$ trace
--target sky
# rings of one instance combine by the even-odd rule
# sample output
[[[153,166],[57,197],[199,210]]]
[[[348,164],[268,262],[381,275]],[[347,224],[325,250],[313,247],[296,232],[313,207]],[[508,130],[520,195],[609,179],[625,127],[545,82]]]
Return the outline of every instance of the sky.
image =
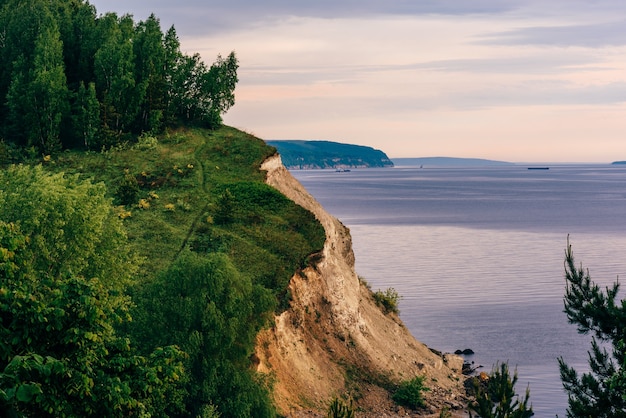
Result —
[[[384,151],[390,158],[443,156],[502,160],[516,162],[609,162],[626,159],[626,2],[620,0],[169,0],[92,0],[99,14],[111,11],[132,14],[137,22],[153,13],[160,19],[163,30],[175,25],[184,53],[199,53],[207,64],[235,50],[240,65],[235,106],[224,115],[225,123],[267,140],[284,139],[326,140],[370,146]]]

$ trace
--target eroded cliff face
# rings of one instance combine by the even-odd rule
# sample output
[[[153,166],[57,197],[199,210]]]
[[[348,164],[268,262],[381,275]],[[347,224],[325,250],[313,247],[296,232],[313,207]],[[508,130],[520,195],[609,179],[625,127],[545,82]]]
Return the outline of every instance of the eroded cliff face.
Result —
[[[292,301],[289,309],[275,317],[275,325],[258,336],[256,354],[259,359],[258,370],[272,376],[274,383],[274,397],[280,412],[288,416],[314,416],[326,411],[329,401],[336,396],[351,396],[362,409],[369,412],[371,416],[393,415],[396,410],[385,387],[421,374],[426,377],[425,383],[430,389],[425,395],[428,406],[423,414],[437,414],[443,408],[458,410],[464,403],[463,377],[461,373],[462,358],[452,355],[438,355],[414,338],[395,315],[385,315],[372,299],[371,291],[360,282],[354,268],[354,258],[349,230],[338,220],[326,212],[323,208],[283,166],[279,156],[275,155],[264,162],[261,168],[267,172],[267,183],[314,214],[326,230],[325,246],[316,264],[294,275],[290,283]]]

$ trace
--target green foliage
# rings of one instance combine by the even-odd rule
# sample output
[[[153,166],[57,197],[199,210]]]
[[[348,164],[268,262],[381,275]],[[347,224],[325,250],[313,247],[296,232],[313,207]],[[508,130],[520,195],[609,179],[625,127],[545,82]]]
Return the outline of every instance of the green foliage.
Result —
[[[276,416],[269,395],[272,381],[252,372],[250,356],[257,331],[269,322],[279,303],[287,300],[286,287],[291,276],[307,263],[308,256],[323,248],[325,232],[313,215],[264,184],[265,176],[258,167],[274,151],[262,141],[229,127],[211,131],[195,128],[170,131],[165,135],[146,134],[148,144],[113,148],[103,152],[65,151],[39,167],[13,167],[1,172],[0,210],[9,215],[0,220],[17,223],[31,240],[28,245],[42,257],[26,257],[38,272],[51,271],[58,278],[91,279],[88,285],[107,290],[102,297],[88,287],[84,289],[87,302],[94,298],[112,308],[111,316],[99,318],[108,324],[113,341],[125,342],[120,352],[106,345],[107,352],[134,359],[144,369],[126,367],[124,362],[105,357],[96,365],[107,364],[131,380],[122,393],[133,397],[153,416]],[[223,225],[213,221],[221,192],[233,189],[232,222]],[[124,177],[130,184],[130,206],[116,212],[110,202],[119,201]],[[8,396],[28,398],[29,388],[7,380]],[[141,210],[135,205],[141,198],[150,202],[150,210]],[[80,336],[99,337],[97,330],[86,329]],[[36,351],[47,368],[48,354]],[[39,360],[28,360],[23,367],[33,367]],[[89,304],[76,314],[83,315]],[[81,412],[74,416],[89,416]]]
[[[593,337],[589,354],[589,367],[590,371],[579,376],[574,368],[568,366],[563,359],[559,358],[560,373],[563,385],[568,394],[568,417],[592,416],[597,417],[626,417],[626,300],[617,301],[620,287],[618,282],[603,290],[591,280],[588,270],[576,266],[571,246],[568,239],[565,260],[566,293],[564,299],[564,310],[570,323],[576,324],[580,333],[592,333]],[[606,345],[610,344],[612,349],[610,353],[598,341]]]
[[[13,163],[14,163],[20,159],[20,149],[12,143],[0,139],[0,169],[4,168]]]
[[[140,150],[145,150],[156,149],[158,145],[158,140],[156,137],[144,133],[138,137],[137,142],[132,148]]]
[[[331,402],[328,408],[327,414],[327,418],[352,418],[356,417],[354,408],[352,404],[352,400],[347,404],[339,398],[334,398]]]
[[[214,213],[213,218],[215,223],[219,225],[225,225],[231,223],[234,219],[235,213],[235,204],[233,195],[227,187],[219,196],[217,202],[217,207]]]
[[[110,201],[105,195],[105,184],[93,184],[87,180],[81,180],[78,175],[67,176],[62,173],[51,175],[40,166],[12,166],[0,172],[0,184],[5,185],[0,192],[0,219],[6,222],[18,224],[23,234],[29,237],[29,247],[37,256],[32,261],[34,270],[53,277],[77,275],[89,278],[96,277],[108,284],[120,288],[128,283],[137,268],[136,263],[129,250],[125,231],[113,212]]]
[[[68,93],[62,57],[62,46],[59,29],[52,21],[49,26],[41,29],[35,44],[35,55],[30,79],[22,100],[26,100],[30,105],[24,109],[24,127],[29,131],[27,135],[29,144],[38,146],[44,154],[49,154],[60,149],[60,132],[62,118],[68,107]]]
[[[27,2],[6,2],[0,12],[1,27],[3,28],[3,46],[0,50],[0,59],[3,63],[0,78],[0,125],[6,140],[24,146],[41,146],[40,152],[46,152],[53,149],[58,142],[60,125],[59,112],[67,103],[66,87],[63,69],[62,53],[59,28],[54,16],[43,0],[35,0]]]
[[[511,378],[507,362],[494,367],[486,382],[481,382],[480,378],[474,378],[474,388],[476,392],[475,401],[469,404],[470,417],[491,418],[528,418],[534,415],[532,410],[532,406],[528,406],[530,392],[527,387],[525,395],[520,402],[519,397],[515,392],[514,388],[517,381],[517,372],[516,370]]]
[[[389,288],[384,291],[378,290],[373,293],[373,297],[377,305],[382,308],[384,313],[392,313],[399,314],[399,309],[398,304],[401,297],[398,293],[394,288]]]
[[[214,405],[204,405],[200,410],[198,416],[197,414],[197,418],[220,418],[220,414],[217,409]]]
[[[77,93],[74,112],[74,125],[73,129],[76,136],[87,150],[97,144],[100,124],[100,106],[96,94],[95,82],[90,82],[86,88],[84,82],[81,81]]]
[[[267,143],[276,148],[280,154],[283,164],[288,168],[294,168],[298,169],[307,168],[326,168],[349,167],[392,167],[393,163],[384,152],[372,148],[367,146],[347,144],[327,141],[283,140],[272,140]]]
[[[425,380],[424,376],[417,376],[413,379],[401,382],[397,389],[392,396],[392,398],[396,403],[415,409],[424,406],[423,392],[430,390],[425,386],[424,381]]]
[[[84,0],[35,0],[31,1],[9,0],[0,4],[0,26],[3,30],[0,46],[0,61],[4,64],[0,70],[0,133],[6,140],[21,146],[33,146],[46,155],[64,148],[83,147],[90,149],[115,146],[144,132],[159,133],[165,128],[183,123],[215,128],[221,126],[221,115],[234,105],[234,91],[237,81],[238,62],[233,52],[226,58],[220,57],[208,68],[197,54],[190,56],[182,54],[174,28],[163,34],[158,19],[153,15],[144,21],[134,22],[130,15],[119,16],[112,12],[98,16],[93,6]]]
[[[298,269],[305,267],[306,257],[321,250],[325,240],[325,231],[313,215],[287,198],[275,189],[263,183],[241,181],[234,183],[230,183],[221,188],[217,188],[218,197],[217,208],[213,215],[216,227],[198,231],[198,237],[193,248],[199,250],[201,241],[212,244],[204,249],[211,251],[219,250],[229,253],[243,272],[250,275],[257,282],[272,290],[278,295],[284,292],[293,273]],[[229,234],[224,234],[218,227],[228,225]]]
[[[125,171],[123,176],[119,182],[117,186],[116,197],[119,202],[123,205],[129,205],[138,202],[139,186],[136,177],[132,175],[129,171]]]
[[[185,252],[164,272],[146,290],[141,305],[145,311],[136,325],[144,334],[141,339],[153,346],[176,344],[189,355],[185,365],[191,372],[184,396],[184,409],[189,416],[195,416],[209,405],[217,405],[223,417],[272,416],[272,409],[267,389],[256,383],[253,373],[246,368],[253,350],[256,334],[267,321],[275,303],[271,293],[240,274],[224,254],[199,255],[191,252]]]
[[[3,416],[148,416],[157,410],[165,393],[173,389],[183,373],[180,351],[173,347],[155,349],[146,356],[137,355],[127,339],[117,334],[115,326],[130,320],[130,300],[122,293],[134,269],[135,260],[129,252],[119,222],[112,216],[109,201],[104,198],[103,187],[73,178],[46,174],[40,166],[32,168],[19,166],[0,172],[0,182],[6,186],[0,193],[0,342],[0,410]]]

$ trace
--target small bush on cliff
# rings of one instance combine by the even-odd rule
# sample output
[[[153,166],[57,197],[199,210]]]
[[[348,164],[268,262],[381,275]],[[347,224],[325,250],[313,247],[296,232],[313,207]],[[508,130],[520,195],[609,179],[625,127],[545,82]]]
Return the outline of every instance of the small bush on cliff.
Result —
[[[334,398],[331,402],[328,409],[327,418],[354,418],[356,415],[352,404],[352,400],[347,404],[339,398]]]
[[[418,376],[413,379],[401,382],[398,388],[391,398],[396,402],[401,405],[416,409],[424,405],[423,392],[430,390],[424,385],[424,376]]]
[[[399,310],[398,304],[401,297],[397,291],[393,288],[389,288],[384,291],[379,290],[373,293],[373,297],[377,305],[382,308],[385,314],[389,313],[393,313],[398,314]]]

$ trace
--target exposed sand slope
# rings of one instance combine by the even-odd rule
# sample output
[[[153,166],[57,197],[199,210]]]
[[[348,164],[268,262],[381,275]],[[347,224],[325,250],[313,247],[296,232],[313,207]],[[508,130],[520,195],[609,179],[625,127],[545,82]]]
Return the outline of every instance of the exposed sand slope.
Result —
[[[437,416],[441,408],[459,409],[464,403],[463,377],[461,373],[462,359],[454,355],[438,355],[414,338],[396,315],[385,315],[375,303],[368,288],[361,284],[354,268],[354,257],[349,230],[338,220],[327,213],[323,208],[283,166],[279,156],[275,155],[264,162],[261,168],[267,172],[267,182],[298,204],[314,213],[326,230],[326,243],[317,263],[292,276],[290,288],[293,299],[288,310],[275,317],[275,326],[259,334],[256,353],[259,359],[258,370],[270,374],[274,380],[274,396],[281,413],[290,416],[319,416],[326,411],[329,401],[336,396],[351,396],[365,413],[358,416],[405,416],[406,411],[396,407],[383,387],[419,375],[426,375],[425,383],[430,389],[425,395],[428,406],[420,414]]]

